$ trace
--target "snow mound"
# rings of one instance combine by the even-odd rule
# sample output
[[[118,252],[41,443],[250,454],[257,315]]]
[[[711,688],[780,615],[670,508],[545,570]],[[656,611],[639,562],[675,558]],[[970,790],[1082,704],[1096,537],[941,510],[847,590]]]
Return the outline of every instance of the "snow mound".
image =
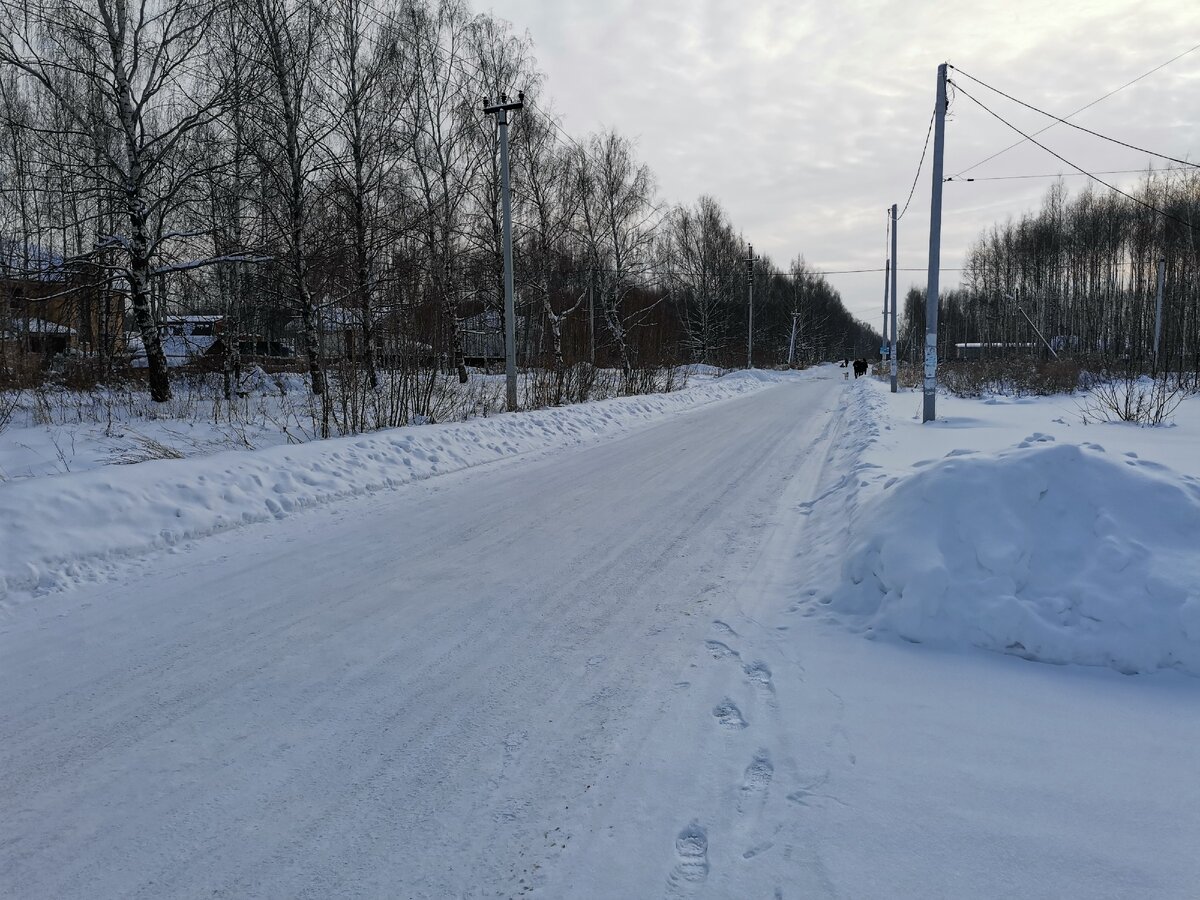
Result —
[[[601,436],[625,433],[708,403],[729,399],[767,387],[761,381],[725,378],[704,382],[677,392],[624,397],[563,407],[494,416],[462,423],[399,428],[367,435],[184,459],[160,460],[0,484],[0,607],[10,592],[45,592],[106,576],[108,562],[255,522],[284,517],[302,509],[512,457],[586,443]]]
[[[694,363],[685,365],[680,367],[682,372],[688,375],[718,377],[725,370],[712,365],[700,363]]]
[[[863,506],[858,521],[865,532],[844,564],[844,583],[826,600],[837,619],[856,628],[938,646],[974,646],[1051,663],[1108,666],[1129,674],[1172,668],[1200,676],[1200,555],[1194,541],[1200,530],[1200,487],[1197,480],[1132,456],[1113,460],[1096,445],[1055,444],[1053,438],[1035,433],[1014,449],[987,456],[958,450],[928,465]]]
[[[777,383],[789,380],[794,380],[795,376],[791,372],[757,369],[743,369],[730,372],[716,379],[719,382],[731,382],[746,381],[766,383]]]

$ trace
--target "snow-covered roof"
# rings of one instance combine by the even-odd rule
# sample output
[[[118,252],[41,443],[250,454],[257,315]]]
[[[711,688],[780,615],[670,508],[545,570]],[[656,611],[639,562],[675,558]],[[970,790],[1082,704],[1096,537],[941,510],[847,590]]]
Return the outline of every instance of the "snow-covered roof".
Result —
[[[10,322],[9,327],[3,333],[5,337],[12,338],[19,337],[29,334],[49,334],[72,335],[76,333],[74,329],[58,323],[34,317],[14,319]]]
[[[163,335],[161,339],[161,344],[168,366],[177,367],[186,365],[200,358],[210,351],[219,338],[211,335]],[[136,368],[146,367],[147,361],[143,339],[138,335],[131,335],[127,340],[127,347],[132,353],[131,365]]]
[[[64,278],[63,257],[33,244],[20,241],[14,238],[0,238],[0,277],[42,281],[58,281]]]
[[[1002,348],[1025,348],[1035,346],[1035,344],[1027,342],[961,342],[955,343],[955,347],[961,349]]]
[[[184,315],[166,316],[162,317],[161,324],[165,325],[176,324],[199,323],[214,323],[223,321],[226,316],[217,314],[205,314],[201,315]]]

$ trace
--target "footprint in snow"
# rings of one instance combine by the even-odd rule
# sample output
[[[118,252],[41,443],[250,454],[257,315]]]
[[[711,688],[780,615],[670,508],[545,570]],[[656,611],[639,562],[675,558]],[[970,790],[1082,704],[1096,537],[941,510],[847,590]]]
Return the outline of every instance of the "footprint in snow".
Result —
[[[706,830],[694,822],[680,832],[675,843],[677,861],[668,878],[668,897],[679,898],[689,896],[707,877],[709,867],[707,856],[708,843]]]
[[[768,691],[774,691],[771,672],[768,666],[764,663],[760,661],[743,666],[743,671],[747,678],[755,685]]]
[[[774,772],[774,768],[767,750],[761,748],[745,770],[738,798],[738,811],[743,814],[749,809],[756,805],[760,807],[765,801]]]
[[[715,659],[739,658],[739,653],[722,642],[714,640],[709,640],[704,643],[706,647]]]
[[[713,715],[723,727],[733,730],[746,728],[748,724],[742,715],[740,710],[731,699],[726,698],[713,709]]]
[[[737,632],[730,626],[722,620],[714,620],[712,624],[717,632],[728,636],[737,637]]]

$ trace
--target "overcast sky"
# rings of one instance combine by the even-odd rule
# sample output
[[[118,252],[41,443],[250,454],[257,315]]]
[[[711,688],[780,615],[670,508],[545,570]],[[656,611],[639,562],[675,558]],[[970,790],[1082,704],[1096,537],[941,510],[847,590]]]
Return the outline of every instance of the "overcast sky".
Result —
[[[604,125],[636,139],[640,155],[657,174],[661,200],[691,203],[703,192],[717,196],[748,240],[783,268],[799,252],[814,266],[833,269],[883,266],[886,207],[903,203],[913,180],[934,101],[936,66],[945,60],[1014,96],[1063,116],[1200,43],[1200,0],[1144,0],[1133,2],[1022,0],[988,3],[744,0],[492,0],[492,12],[531,34],[550,100],[567,131],[578,138]],[[1081,125],[1172,156],[1200,162],[1200,48],[1072,119]],[[950,183],[945,186],[942,265],[958,267],[971,241],[988,225],[1036,207],[1052,179]],[[957,98],[947,127],[946,174],[951,175],[1020,138],[964,97]],[[1153,160],[1059,125],[1038,138],[1068,159],[1092,170],[1140,169]],[[928,160],[908,213],[900,224],[900,267],[924,267],[927,261],[930,182]],[[1074,171],[1028,143],[970,172],[976,176],[1034,175]],[[882,313],[883,274],[831,275],[852,313],[877,325]],[[962,81],[969,92],[1028,133],[1050,121]],[[901,271],[901,289],[924,280],[924,274]],[[1064,180],[1073,193],[1088,180],[1070,176]],[[1137,176],[1103,176],[1126,187]],[[957,283],[953,272],[943,274],[944,287]]]

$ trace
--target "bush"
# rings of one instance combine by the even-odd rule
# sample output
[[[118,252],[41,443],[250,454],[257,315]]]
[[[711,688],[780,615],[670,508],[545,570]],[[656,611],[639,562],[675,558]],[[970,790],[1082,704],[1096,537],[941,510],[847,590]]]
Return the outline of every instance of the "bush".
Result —
[[[994,394],[1014,396],[1046,396],[1065,393],[1074,393],[1080,386],[1080,367],[1075,363],[1063,360],[1037,362],[1028,358],[1013,357],[995,359],[951,362],[943,365],[939,372],[939,380],[946,390],[957,396],[971,398]]]
[[[1164,373],[1155,378],[1133,375],[1096,381],[1079,407],[1082,423],[1119,421],[1148,426],[1157,426],[1169,420],[1188,393],[1181,380]]]

